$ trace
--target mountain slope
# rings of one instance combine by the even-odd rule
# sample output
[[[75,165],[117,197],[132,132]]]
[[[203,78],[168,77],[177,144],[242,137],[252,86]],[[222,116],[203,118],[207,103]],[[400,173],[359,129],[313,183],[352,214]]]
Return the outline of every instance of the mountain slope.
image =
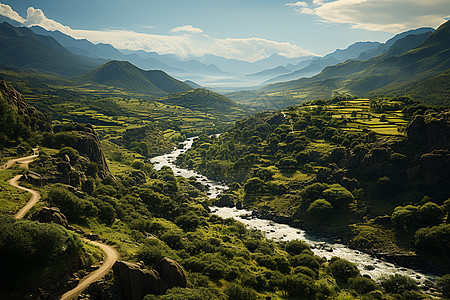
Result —
[[[246,75],[246,77],[266,77],[289,73],[290,71],[289,69],[283,66],[279,66],[271,69],[267,69],[263,71],[252,74]]]
[[[321,72],[325,67],[333,65],[351,59],[357,58],[362,53],[376,49],[381,43],[375,42],[358,42],[351,45],[345,49],[338,49],[335,51],[322,57],[313,59],[308,65],[304,66],[301,61],[297,68],[297,70],[291,73],[283,75],[270,79],[265,83],[272,83],[298,79],[298,78],[312,76],[317,74]]]
[[[121,88],[130,91],[158,96],[164,95],[169,93],[173,93],[190,90],[192,88],[187,84],[175,79],[168,75],[164,71],[156,70],[145,71],[126,61],[111,61],[79,77],[79,80],[87,82],[96,83]]]
[[[446,71],[450,68],[450,51],[448,47],[450,43],[450,24],[446,22],[424,40],[420,45],[416,45],[422,39],[407,36],[395,41],[388,52],[374,58],[364,61],[354,60],[326,68],[319,74],[313,77],[267,86],[263,89],[267,91],[296,90],[308,91],[310,97],[330,97],[335,94],[341,94],[349,92],[358,95],[363,95],[372,91],[390,86],[390,88],[433,76]],[[416,46],[414,49],[398,54],[412,46]]]
[[[183,107],[199,111],[207,112],[213,115],[216,115],[221,117],[225,117],[225,115],[248,115],[246,110],[242,106],[226,97],[222,95],[203,88],[193,90],[169,95],[158,99],[157,101],[165,104],[169,104]]]
[[[28,28],[22,27],[17,28],[4,21],[0,26],[0,64],[23,69],[36,69],[40,71],[60,74],[66,76],[72,76],[79,75],[99,65],[94,62],[83,58],[76,55],[69,51],[51,37],[36,34]]]

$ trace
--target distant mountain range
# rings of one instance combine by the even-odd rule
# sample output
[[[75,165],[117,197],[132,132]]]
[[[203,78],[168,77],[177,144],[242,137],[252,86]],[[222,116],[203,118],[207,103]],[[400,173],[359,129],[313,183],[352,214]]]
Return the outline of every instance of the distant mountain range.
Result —
[[[125,90],[145,94],[149,94],[158,96],[190,90],[193,88],[188,84],[175,79],[164,72],[159,70],[155,70],[145,71],[136,67],[128,61],[109,61],[103,65],[77,78],[80,80],[86,82],[94,83],[121,88]]]
[[[0,23],[0,64],[23,69],[34,69],[45,72],[60,74],[66,76],[75,76],[91,70],[101,64],[93,59],[85,58],[74,54],[68,50],[51,37],[37,34],[28,28],[24,27],[15,27],[6,22]]]
[[[450,67],[450,22],[448,21],[432,33],[426,29],[407,35],[403,35],[395,39],[387,52],[367,60],[350,60],[343,63],[327,67],[319,74],[310,78],[305,78],[266,86],[261,90],[270,92],[279,91],[289,91],[300,90],[307,93],[309,98],[327,98],[339,94],[350,93],[354,95],[379,94],[385,94],[395,90],[399,94],[413,90],[412,82],[436,80],[443,83],[443,78],[448,78],[448,71]],[[440,88],[448,91],[450,88],[448,80],[446,86]]]
[[[412,30],[398,34],[385,43],[371,42],[358,42],[351,45],[344,50],[339,49],[323,57],[310,59],[310,60],[301,62],[295,66],[287,66],[288,68],[297,70],[291,73],[282,75],[269,79],[264,83],[273,83],[293,80],[302,78],[303,77],[310,77],[319,74],[324,68],[344,62],[350,59],[366,60],[384,53],[388,51],[395,43],[395,42],[408,36],[409,45],[404,45],[398,48],[399,53],[403,52],[416,46],[435,30],[431,28],[419,28],[421,29]]]

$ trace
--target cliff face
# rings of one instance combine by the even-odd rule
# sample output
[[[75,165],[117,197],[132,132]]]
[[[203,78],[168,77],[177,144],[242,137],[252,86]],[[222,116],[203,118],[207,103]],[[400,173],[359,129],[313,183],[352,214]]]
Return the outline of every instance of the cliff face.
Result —
[[[99,140],[91,124],[85,124],[83,130],[77,131],[77,142],[74,148],[83,156],[88,158],[95,163],[99,164],[100,168],[100,177],[103,178],[110,174],[106,159]]]
[[[50,130],[51,126],[51,122],[48,116],[27,103],[22,95],[4,81],[0,80],[0,92],[4,98],[7,102],[19,116],[25,116],[29,117],[30,121],[29,125],[32,131],[46,131]]]
[[[444,111],[446,112],[432,114],[425,116],[416,116],[407,129],[408,140],[414,145],[420,145],[425,146],[427,150],[450,149],[450,111]]]

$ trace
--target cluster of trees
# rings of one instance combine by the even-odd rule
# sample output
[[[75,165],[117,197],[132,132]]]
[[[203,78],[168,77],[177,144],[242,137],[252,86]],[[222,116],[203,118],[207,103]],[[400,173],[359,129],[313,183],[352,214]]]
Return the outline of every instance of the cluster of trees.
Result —
[[[84,250],[80,239],[75,235],[67,231],[58,225],[41,223],[21,220],[16,220],[10,216],[0,215],[0,255],[2,267],[0,269],[0,297],[6,296],[2,293],[13,291],[18,288],[30,286],[39,283],[39,280],[46,275],[57,276],[66,272],[76,270],[81,267],[90,263]],[[39,273],[42,277],[36,276]]]
[[[441,206],[429,201],[421,206],[420,205],[414,206],[415,205],[400,206],[395,208],[391,218],[394,229],[398,232],[405,232],[414,233],[414,244],[419,250],[432,255],[438,255],[446,258],[450,250],[450,224],[442,224],[444,218],[448,213],[450,205],[450,198]],[[435,251],[439,249],[439,253]]]
[[[169,168],[163,168],[145,183],[130,185],[126,178],[106,178],[97,183],[91,195],[78,196],[70,192],[63,185],[55,185],[50,188],[45,200],[57,207],[67,216],[70,222],[85,224],[86,219],[97,218],[107,226],[115,227],[121,225],[121,232],[129,232],[129,238],[142,246],[134,259],[142,261],[149,267],[153,267],[164,257],[170,257],[180,262],[188,274],[189,286],[185,289],[175,288],[160,296],[147,295],[147,299],[215,299],[226,296],[230,299],[258,299],[262,294],[281,293],[292,298],[323,299],[349,293],[355,295],[384,294],[383,288],[370,279],[361,277],[356,267],[350,262],[336,258],[328,262],[322,258],[315,256],[306,243],[296,240],[280,245],[264,239],[260,233],[246,229],[244,225],[232,219],[224,219],[210,214],[196,201],[205,201],[205,195],[194,186],[194,182],[187,179],[176,177]],[[338,186],[325,185],[314,190],[330,190],[325,194],[338,201],[340,192]],[[211,289],[211,284],[215,285],[220,282],[224,285],[224,289]],[[313,188],[309,188],[308,195],[313,199]],[[149,233],[153,238],[148,239]]]

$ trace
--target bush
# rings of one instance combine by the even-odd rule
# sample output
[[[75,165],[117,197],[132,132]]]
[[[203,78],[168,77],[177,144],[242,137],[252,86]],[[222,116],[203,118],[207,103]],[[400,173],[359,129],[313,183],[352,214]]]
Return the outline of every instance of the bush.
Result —
[[[436,281],[436,286],[443,296],[447,298],[450,298],[450,274],[447,274],[443,276]]]
[[[347,281],[351,278],[352,278],[356,277],[360,275],[360,273],[356,265],[346,260],[338,258],[334,258],[330,264],[329,263],[328,269],[333,277],[335,278],[338,283],[347,283]]]
[[[225,293],[228,297],[229,300],[254,300],[258,299],[258,295],[253,289],[248,287],[244,287],[238,284],[229,284],[225,289]]]
[[[168,290],[165,294],[160,296],[150,295],[146,295],[142,300],[213,300],[217,299],[217,295],[211,291],[205,288],[194,288],[196,289],[186,288],[175,287]]]
[[[321,264],[320,259],[319,257],[309,254],[300,254],[302,255],[298,255],[291,257],[290,262],[292,267],[304,266],[309,268],[317,273],[318,273]]]
[[[446,254],[450,253],[450,224],[442,224],[438,226],[422,228],[417,231],[414,238],[416,247],[422,250],[437,254],[436,249],[440,250],[442,254]]]
[[[78,237],[64,229],[59,225],[18,220],[5,216],[0,215],[0,284],[2,291],[15,288],[17,284],[25,283],[29,285],[31,280],[43,280],[38,276],[43,276],[48,268],[55,268],[62,272],[83,260],[82,243]],[[33,276],[27,277],[32,274]]]
[[[350,203],[354,201],[354,197],[347,189],[343,187],[338,184],[336,184],[331,187],[323,192],[323,195],[326,200],[329,201],[334,208],[347,208]]]
[[[281,284],[282,289],[291,297],[299,298],[312,299],[314,298],[316,292],[316,288],[313,280],[309,277],[303,274],[297,274],[293,275],[289,275],[285,277]]]
[[[324,199],[317,199],[309,205],[309,208],[307,209],[307,213],[314,217],[325,217],[329,216],[333,208],[333,207],[330,202],[329,202]]]
[[[403,207],[396,207],[391,217],[391,220],[393,225],[396,230],[404,230],[406,231],[411,230],[417,228],[418,222],[418,207],[410,205]]]
[[[376,283],[372,280],[368,278],[362,277],[358,277],[354,278],[350,278],[349,281],[350,288],[355,290],[359,294],[363,295],[375,290],[379,288],[378,287]]]
[[[418,287],[415,281],[409,277],[398,274],[394,274],[389,276],[381,281],[381,284],[387,293],[398,294],[402,294],[403,292],[410,291],[417,291]]]
[[[285,247],[286,252],[287,252],[291,255],[297,255],[301,254],[304,250],[308,250],[310,249],[309,245],[302,241],[297,239],[288,242]]]
[[[70,161],[71,164],[75,163],[78,159],[79,158],[79,154],[77,150],[76,150],[71,147],[65,147],[59,150],[59,156],[63,157],[66,155],[69,157]]]
[[[95,216],[97,215],[98,211],[97,207],[93,205],[93,203],[89,201],[79,198],[72,193],[67,190],[63,188],[58,186],[54,186],[49,190],[47,197],[49,202],[53,205],[57,206],[64,214],[68,220],[74,221],[79,220],[84,217]]]

